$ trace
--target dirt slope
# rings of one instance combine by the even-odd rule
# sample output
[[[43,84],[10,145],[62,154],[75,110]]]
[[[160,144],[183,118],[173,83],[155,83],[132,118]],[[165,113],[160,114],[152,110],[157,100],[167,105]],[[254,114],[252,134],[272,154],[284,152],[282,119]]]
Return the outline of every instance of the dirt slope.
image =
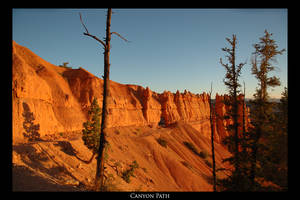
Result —
[[[212,191],[211,172],[211,168],[206,162],[211,162],[210,155],[205,159],[200,157],[184,145],[184,142],[188,142],[194,145],[198,152],[205,150],[210,153],[210,144],[208,139],[202,136],[199,132],[189,125],[182,123],[177,123],[168,128],[132,127],[109,128],[108,139],[110,146],[108,150],[108,158],[106,164],[106,175],[114,178],[109,184],[109,190],[126,191]],[[94,181],[96,161],[95,159],[89,164],[83,162],[89,160],[92,154],[84,145],[79,134],[76,138],[58,138],[54,141],[43,141],[28,143],[20,143],[13,146],[13,189],[17,191],[67,191],[90,190]],[[135,159],[140,166],[134,172],[135,177],[130,178],[130,183],[125,182],[122,176],[122,172],[126,171]],[[230,155],[221,145],[215,144],[217,168],[224,167],[221,163],[221,159]],[[166,147],[161,146],[157,141],[158,138],[163,138],[166,142]],[[225,176],[219,172],[218,177]]]
[[[201,157],[199,152],[205,151],[211,154],[210,145],[210,122],[208,117],[210,113],[207,94],[193,94],[187,91],[173,93],[166,91],[162,95],[137,85],[125,85],[111,81],[108,109],[108,139],[110,146],[106,165],[107,177],[113,179],[107,182],[108,190],[130,191],[211,191],[211,160],[210,155]],[[89,164],[85,162],[89,160],[92,154],[84,145],[81,137],[82,123],[87,120],[87,111],[94,97],[100,102],[102,101],[102,92],[103,80],[95,76],[82,68],[72,69],[56,66],[46,61],[25,47],[13,42],[13,54],[12,99],[13,111],[12,115],[13,123],[13,189],[20,191],[65,191],[90,190],[94,182],[96,159]],[[218,126],[223,126],[224,121],[218,121],[215,147],[217,165],[218,169],[224,167],[220,160],[230,155],[218,142],[227,132]],[[131,177],[129,184],[122,178],[122,174],[127,170],[134,160],[140,165],[134,172],[135,177]],[[222,101],[216,101],[219,115],[226,113],[226,107],[222,106]],[[28,134],[33,134],[40,139],[34,142],[28,142]],[[157,125],[163,118],[166,123],[166,129]],[[25,130],[27,125],[31,124],[31,131]],[[159,143],[158,140],[165,142],[165,146]],[[225,176],[220,172],[219,177]]]

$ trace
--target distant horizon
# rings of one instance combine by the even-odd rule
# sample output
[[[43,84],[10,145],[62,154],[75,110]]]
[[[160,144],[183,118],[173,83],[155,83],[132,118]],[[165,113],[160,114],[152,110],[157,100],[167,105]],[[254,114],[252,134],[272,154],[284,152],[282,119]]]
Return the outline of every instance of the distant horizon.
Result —
[[[110,61],[111,67],[111,80],[123,84],[139,85],[145,88],[147,87],[157,93],[161,93],[165,90],[174,93],[178,90],[183,93],[185,89],[195,94],[209,93],[211,82],[213,83],[213,97],[216,93],[223,95],[228,93],[223,81],[225,74],[225,70],[218,61],[221,57],[225,62],[225,55],[221,48],[229,46],[225,38],[231,38],[232,34],[237,34],[237,42],[236,63],[247,62],[242,71],[240,79],[240,84],[246,83],[246,98],[252,98],[258,85],[256,79],[251,73],[251,54],[254,50],[252,45],[259,42],[259,38],[263,36],[265,29],[274,34],[272,38],[276,41],[279,50],[285,48],[286,52],[282,55],[277,56],[276,71],[271,73],[270,76],[279,76],[282,86],[269,90],[270,98],[281,99],[281,94],[287,86],[287,9],[113,9],[111,28],[131,42],[127,43],[116,36],[112,36]],[[82,67],[99,78],[103,73],[103,48],[95,40],[83,35],[84,30],[79,19],[80,12],[89,32],[102,39],[105,35],[106,9],[12,9],[12,31],[13,40],[19,44],[26,47],[45,60],[55,65],[60,65],[64,62],[69,62],[69,66],[76,68]]]

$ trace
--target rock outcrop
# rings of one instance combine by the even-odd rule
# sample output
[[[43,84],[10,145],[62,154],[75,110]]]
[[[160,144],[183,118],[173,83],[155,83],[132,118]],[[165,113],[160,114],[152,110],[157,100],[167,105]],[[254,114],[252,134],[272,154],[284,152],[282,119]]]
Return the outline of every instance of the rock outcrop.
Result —
[[[73,94],[69,85],[63,76],[64,69],[56,66],[44,60],[26,48],[21,46],[14,42],[13,41],[12,64],[12,101],[13,111],[12,115],[13,123],[13,141],[19,140],[23,140],[24,127],[23,129],[26,116],[24,112],[24,107],[29,108],[29,112],[32,112],[35,118],[34,123],[39,125],[40,129],[39,130],[41,136],[55,133],[72,131],[81,129],[82,123],[86,118],[82,111],[77,99]]]
[[[229,109],[229,106],[228,106],[224,104],[224,100],[230,98],[226,95],[220,95],[216,94],[215,103],[215,115],[216,129],[219,137],[219,141],[222,141],[225,137],[229,136],[229,132],[226,129],[227,126],[233,123],[232,119],[228,119],[226,116]],[[240,103],[238,107],[238,113],[239,117],[238,118],[238,123],[241,125],[238,127],[238,131],[241,135],[242,134],[243,128],[243,121],[245,121],[245,130],[247,130],[249,126],[250,120],[249,115],[250,111],[248,107],[246,107],[246,105],[242,103]],[[244,95],[239,95],[238,98],[239,102],[243,102]],[[245,120],[243,120],[243,105],[244,107],[244,112],[245,112],[244,116]]]
[[[39,133],[42,137],[46,135],[77,131],[82,130],[82,123],[87,120],[87,112],[94,97],[96,97],[101,107],[102,97],[103,80],[95,76],[82,68],[77,69],[73,69],[56,66],[44,60],[25,47],[13,42],[13,60],[12,64],[13,72],[12,83],[13,117],[13,141],[24,141],[24,103],[28,107],[33,114],[35,119],[34,123],[40,126]],[[159,94],[152,91],[147,87],[146,88],[136,85],[120,84],[111,80],[110,87],[110,95],[108,99],[108,127],[129,126],[157,126],[162,119],[166,125],[181,121],[188,123],[206,137],[210,137],[210,124],[209,117],[210,113],[209,102],[209,95],[205,93],[201,94],[193,94],[185,90],[184,93],[176,92],[175,94],[168,91]],[[219,142],[228,134],[224,127],[230,121],[218,118],[216,121],[216,141]],[[227,109],[222,100],[223,96],[216,95],[216,113],[220,116],[224,116]]]

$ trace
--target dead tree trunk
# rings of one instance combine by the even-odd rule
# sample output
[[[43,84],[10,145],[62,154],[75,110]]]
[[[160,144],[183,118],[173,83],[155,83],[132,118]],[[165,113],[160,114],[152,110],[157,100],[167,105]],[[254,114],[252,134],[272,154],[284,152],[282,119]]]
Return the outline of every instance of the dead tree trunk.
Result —
[[[104,151],[106,140],[106,135],[105,131],[107,127],[107,113],[108,115],[107,105],[109,93],[109,79],[110,65],[109,61],[110,49],[110,44],[111,36],[110,32],[111,20],[111,9],[108,9],[107,13],[106,32],[106,43],[104,57],[104,77],[103,96],[102,115],[101,130],[100,139],[100,143],[98,152],[96,173],[95,182],[95,186],[100,188],[100,192],[102,190],[104,173]]]
[[[86,31],[84,34],[93,38],[99,42],[103,45],[105,51],[104,54],[104,80],[103,93],[102,114],[101,129],[100,138],[100,142],[97,159],[97,163],[95,181],[95,186],[96,190],[98,190],[102,191],[103,187],[104,169],[104,152],[106,141],[106,133],[105,133],[107,126],[108,108],[107,110],[109,91],[109,87],[110,83],[109,79],[110,67],[109,59],[110,53],[110,46],[111,34],[115,34],[124,40],[128,42],[125,38],[122,37],[119,33],[110,31],[111,23],[111,17],[112,11],[110,7],[107,12],[106,30],[106,34],[105,43],[101,40],[95,36],[89,34],[88,30],[84,24],[80,14],[80,20]]]
[[[211,89],[209,97],[210,109],[210,119],[211,135],[211,147],[212,153],[213,169],[213,191],[216,192],[216,178],[215,161],[214,144],[214,129],[213,118],[212,111],[213,113],[213,108],[211,100],[212,87],[212,83],[211,85]]]
[[[245,95],[246,90],[245,86],[245,82],[243,82],[244,88],[244,98],[242,102],[243,104],[242,111],[243,111],[242,115],[243,113],[243,119],[242,117],[243,123],[242,121],[243,127],[243,143],[245,143],[246,139],[246,120],[245,115],[246,115],[245,111],[246,107],[246,93]],[[246,152],[246,148],[244,144],[242,148],[243,154],[244,156]]]

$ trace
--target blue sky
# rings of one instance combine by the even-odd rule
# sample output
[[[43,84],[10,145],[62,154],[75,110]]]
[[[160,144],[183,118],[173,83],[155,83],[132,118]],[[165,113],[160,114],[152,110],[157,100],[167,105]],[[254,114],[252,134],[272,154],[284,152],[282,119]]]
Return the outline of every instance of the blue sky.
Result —
[[[279,49],[285,48],[287,50],[287,9],[114,9],[111,21],[111,31],[116,31],[131,42],[127,43],[115,35],[112,35],[110,60],[111,66],[110,79],[123,84],[137,84],[160,93],[166,90],[176,92],[177,88],[181,93],[186,89],[194,93],[209,92],[211,82],[213,82],[213,93],[225,94],[227,90],[223,83],[223,79],[225,75],[225,69],[218,63],[221,57],[225,62],[225,53],[220,49],[229,45],[225,38],[236,34],[237,40],[236,63],[248,61],[242,71],[240,82],[246,81],[246,97],[252,97],[258,82],[251,73],[251,54],[254,50],[252,45],[259,42],[259,38],[263,36],[265,28],[273,34],[273,38],[277,43]],[[82,67],[99,77],[103,74],[103,49],[100,43],[93,39],[83,35],[84,29],[80,22],[78,13],[81,12],[84,21],[90,33],[101,39],[105,38],[106,14],[106,9],[13,9],[12,16],[12,38],[19,44],[25,46],[44,59],[56,65],[67,62],[74,68]],[[277,71],[271,74],[279,77],[282,85],[269,91],[271,97],[280,97],[284,87],[287,86],[287,52],[277,57],[278,62],[273,64],[277,67]]]

